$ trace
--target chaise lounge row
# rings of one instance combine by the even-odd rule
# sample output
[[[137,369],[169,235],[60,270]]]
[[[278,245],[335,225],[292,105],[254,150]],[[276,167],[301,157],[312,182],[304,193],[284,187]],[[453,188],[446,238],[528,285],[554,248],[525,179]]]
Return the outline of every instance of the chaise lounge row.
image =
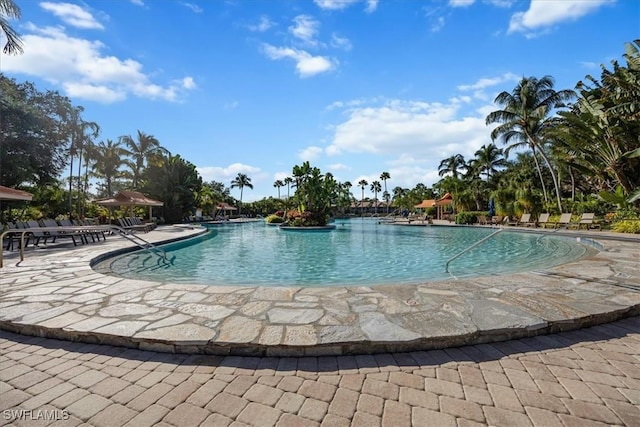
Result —
[[[100,241],[100,237],[106,241],[106,230],[91,227],[96,225],[88,220],[63,220],[43,219],[39,221],[32,220],[26,221],[7,222],[7,230],[25,231],[24,243],[26,248],[31,242],[35,248],[41,244],[55,243],[57,239],[70,238],[73,242],[74,246],[77,246],[78,241],[83,244],[89,243],[89,238],[93,242]],[[6,250],[13,250],[15,244],[19,245],[21,240],[20,233],[14,233],[6,236]]]

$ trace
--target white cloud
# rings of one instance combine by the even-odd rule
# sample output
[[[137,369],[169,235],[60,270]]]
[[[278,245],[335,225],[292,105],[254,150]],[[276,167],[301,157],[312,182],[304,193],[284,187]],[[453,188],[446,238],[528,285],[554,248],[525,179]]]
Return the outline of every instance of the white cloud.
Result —
[[[182,86],[186,89],[194,89],[196,86],[196,84],[193,78],[191,77],[186,77],[182,79]]]
[[[342,49],[346,51],[350,51],[352,49],[352,45],[349,39],[348,38],[340,37],[335,33],[332,33],[331,46],[333,47]]]
[[[144,6],[144,4],[143,0],[130,0],[132,4],[140,6]]]
[[[306,43],[314,46],[318,44],[315,38],[318,35],[320,23],[312,18],[306,15],[299,15],[294,18],[293,17],[294,25],[289,27],[289,32],[295,37],[305,42]]]
[[[490,131],[485,124],[485,115],[479,114],[473,116],[458,118],[460,103],[456,101],[450,101],[446,104],[417,101],[390,100],[380,106],[363,107],[352,110],[347,119],[336,126],[331,145],[326,150],[327,154],[334,155],[349,153],[386,156],[405,155],[410,157],[431,159],[435,162],[453,154],[459,153],[469,155],[487,141]]]
[[[203,12],[204,10],[199,6],[195,4],[191,3],[183,2],[182,5],[188,8],[194,12],[194,13],[199,14]]]
[[[260,32],[264,32],[271,28],[276,24],[270,20],[269,20],[268,16],[264,15],[263,14],[260,18],[260,22],[254,25],[249,25],[248,28],[251,31]]]
[[[430,30],[432,32],[438,32],[443,28],[445,24],[445,18],[441,16],[432,22]]]
[[[551,26],[567,21],[574,21],[594,11],[604,5],[611,4],[616,0],[569,0],[559,1],[531,0],[529,8],[526,12],[519,12],[514,14],[511,19],[508,31],[509,33],[518,32],[530,33],[534,30],[544,30]]]
[[[317,6],[322,9],[331,10],[341,10],[346,8],[358,2],[360,0],[314,0]]]
[[[68,3],[61,3],[43,2],[39,4],[43,9],[52,13],[67,24],[78,28],[87,29],[104,29],[103,25],[94,18],[92,14],[83,9],[79,5]]]
[[[471,5],[476,1],[474,0],[449,0],[449,6],[454,7],[467,7]]]
[[[196,168],[198,172],[202,177],[204,181],[211,181],[213,180],[224,183],[226,185],[235,178],[240,173],[246,174],[253,180],[253,175],[260,174],[261,170],[260,168],[240,163],[234,163],[226,167],[211,166],[197,167]]]
[[[365,9],[365,12],[368,13],[373,13],[377,8],[378,4],[378,0],[367,0],[367,5]]]
[[[515,2],[515,0],[485,0],[485,2],[497,7],[508,8],[510,8]]]
[[[483,89],[503,83],[506,81],[517,80],[519,77],[512,73],[507,73],[501,76],[490,78],[482,78],[472,84],[460,85],[456,88],[461,91],[465,91]]]
[[[185,89],[191,89],[195,84],[190,76],[163,86],[150,82],[149,78],[143,71],[143,64],[131,59],[121,59],[114,56],[103,56],[102,51],[106,47],[101,41],[77,38],[67,35],[64,29],[59,27],[38,28],[32,24],[25,25],[29,33],[23,35],[23,42],[28,46],[23,55],[7,56],[3,61],[3,71],[21,73],[39,77],[53,84],[63,87],[70,96],[106,103],[120,101],[126,98],[128,94],[146,98],[175,101]]]
[[[310,146],[305,148],[298,153],[298,157],[303,161],[311,161],[315,160],[323,153],[323,149],[320,147],[314,146]]]
[[[335,64],[332,60],[322,56],[314,56],[303,50],[281,47],[277,47],[267,44],[263,44],[263,51],[268,58],[273,60],[277,60],[285,58],[289,58],[296,61],[296,70],[300,77],[310,77],[320,73],[329,71],[335,67]]]
[[[327,166],[328,169],[333,171],[350,170],[351,168],[344,164],[340,163],[336,163],[327,165]]]

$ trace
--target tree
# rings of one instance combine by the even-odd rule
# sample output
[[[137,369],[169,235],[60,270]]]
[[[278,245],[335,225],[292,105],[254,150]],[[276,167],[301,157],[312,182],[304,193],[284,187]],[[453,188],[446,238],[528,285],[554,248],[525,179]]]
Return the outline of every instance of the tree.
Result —
[[[438,168],[439,172],[439,176],[443,176],[448,173],[451,174],[454,178],[458,178],[459,170],[466,170],[467,166],[464,157],[460,154],[456,154],[446,159],[442,160]]]
[[[253,184],[252,186],[251,179],[246,174],[238,173],[237,177],[231,182],[231,187],[232,189],[237,187],[240,188],[241,193],[240,194],[240,203],[239,214],[241,214],[242,208],[243,189],[246,187],[253,189]]]
[[[292,178],[290,177],[286,177],[284,180],[284,184],[288,185],[287,186],[287,200],[285,206],[285,211],[288,210],[289,205],[290,193],[290,188],[292,183],[294,182]]]
[[[81,115],[84,111],[84,107],[78,106],[66,111],[65,120],[70,138],[69,150],[68,151],[70,160],[69,181],[69,209],[68,211],[70,218],[73,213],[73,176],[74,156],[78,157],[78,175],[77,184],[79,197],[81,194],[81,173],[83,152],[89,144],[93,144],[93,140],[100,134],[100,128],[97,123],[85,121]],[[78,207],[77,212],[80,213],[81,196],[78,199]]]
[[[390,173],[385,171],[380,175],[380,179],[383,181],[384,185],[384,190],[383,197],[386,203],[386,212],[388,215],[389,211],[389,203],[388,198],[389,200],[389,194],[387,191],[387,179],[391,178]]]
[[[284,186],[284,185],[283,181],[279,180],[276,180],[273,185],[273,186],[277,188],[278,194],[278,199],[280,199],[280,188]]]
[[[370,188],[374,193],[375,213],[377,214],[378,201],[377,197],[378,191],[379,193],[382,189],[381,185],[379,181],[373,181]]]
[[[491,143],[492,144],[484,145],[473,154],[476,156],[473,162],[480,170],[480,174],[484,174],[487,178],[487,181],[501,168],[507,167],[507,162],[504,158],[502,149],[499,149],[496,145]]]
[[[500,138],[508,145],[505,151],[507,157],[511,149],[518,147],[528,147],[532,150],[544,195],[547,201],[546,191],[541,169],[537,161],[537,154],[542,157],[551,174],[555,189],[558,208],[562,211],[561,195],[559,185],[548,157],[545,152],[543,132],[554,109],[563,107],[565,102],[575,97],[575,92],[571,90],[554,91],[554,79],[548,75],[540,79],[534,77],[522,78],[518,84],[511,93],[505,91],[498,94],[494,101],[501,109],[490,113],[486,118],[486,125],[500,123],[492,132],[491,136],[493,140]]]
[[[178,155],[170,155],[161,162],[151,164],[144,172],[142,177],[144,184],[143,188],[150,197],[163,201],[163,215],[166,222],[173,223],[182,222],[184,217],[193,214],[196,207],[197,195],[202,189],[202,180],[193,164],[183,159]]]
[[[23,52],[22,42],[19,35],[8,23],[8,19],[21,19],[21,10],[13,0],[0,0],[0,29],[7,39],[7,41],[3,49],[3,53],[10,55],[21,53]]]
[[[63,112],[73,108],[69,99],[53,91],[39,92],[31,82],[18,83],[13,79],[9,79],[0,73],[0,184],[11,187],[16,187],[26,184],[44,185],[56,183],[67,164],[65,148],[69,138],[69,129],[63,125]]]
[[[361,207],[361,215],[365,214],[364,213],[364,190],[368,184],[368,183],[365,179],[361,179],[358,183],[362,190],[361,204],[360,209]]]
[[[147,161],[155,156],[168,154],[167,150],[161,146],[158,140],[154,137],[138,130],[137,133],[137,142],[129,135],[120,136],[120,141],[126,145],[128,154],[134,160],[128,164],[132,171],[132,187],[137,190],[140,185],[140,177]]]
[[[111,198],[114,194],[113,187],[114,181],[122,176],[122,172],[120,168],[126,164],[125,158],[127,151],[121,146],[120,142],[115,142],[108,138],[106,142],[102,141],[96,146],[96,162],[94,166],[94,175],[104,180],[103,187],[107,196]]]

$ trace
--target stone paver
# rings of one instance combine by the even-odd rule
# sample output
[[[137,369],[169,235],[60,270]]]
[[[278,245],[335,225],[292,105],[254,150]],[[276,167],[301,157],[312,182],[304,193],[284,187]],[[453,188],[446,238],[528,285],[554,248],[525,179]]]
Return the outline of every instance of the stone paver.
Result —
[[[330,365],[316,363],[314,372],[307,358],[288,358],[282,363],[277,359],[205,356],[185,358],[139,350],[123,363],[144,359],[144,377],[130,377],[137,382],[146,377],[146,388],[109,373],[111,354],[121,352],[122,348],[103,345],[82,348],[84,344],[45,339],[35,342],[33,338],[6,332],[0,333],[0,364],[23,360],[33,354],[47,353],[47,359],[63,365],[69,356],[93,361],[85,370],[71,377],[47,372],[52,364],[18,365],[19,376],[12,375],[9,368],[0,371],[0,381],[4,384],[0,402],[8,415],[49,410],[68,415],[68,419],[49,425],[134,426],[228,425],[313,426],[401,426],[429,424],[459,426],[487,425],[502,426],[525,425],[540,426],[640,425],[640,380],[636,378],[640,364],[640,317],[633,317],[606,325],[549,335],[548,346],[540,345],[530,351],[522,351],[528,339],[510,341],[513,352],[501,353],[485,354],[479,362],[468,359],[479,346],[460,347],[452,357],[436,350],[423,352],[411,362],[391,363],[390,355],[367,359],[367,375],[353,369],[341,373],[341,366],[358,366],[354,356],[341,356],[343,360]],[[166,383],[167,372],[179,372],[184,363],[191,367],[189,376],[178,382],[175,375]],[[2,422],[15,425],[39,425],[16,419]],[[31,384],[33,378],[43,378],[48,387]],[[580,374],[571,379],[561,367]],[[574,368],[566,368],[568,355],[576,364]],[[607,358],[597,359],[597,351],[607,351]],[[56,353],[44,351],[53,348],[66,349]],[[499,373],[506,381],[492,381]],[[290,369],[307,364],[304,370]],[[581,364],[589,361],[600,365]]]

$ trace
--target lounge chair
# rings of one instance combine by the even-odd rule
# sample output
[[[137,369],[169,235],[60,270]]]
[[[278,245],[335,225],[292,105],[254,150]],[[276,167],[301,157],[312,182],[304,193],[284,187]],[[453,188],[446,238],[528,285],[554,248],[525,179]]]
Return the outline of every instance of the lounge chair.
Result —
[[[558,228],[563,227],[567,228],[570,226],[571,222],[571,218],[572,214],[570,213],[562,213],[558,221],[552,223],[554,227],[554,228]]]
[[[531,214],[529,213],[525,213],[517,220],[508,222],[508,225],[517,226],[523,226],[534,225],[535,223],[536,222],[531,222]]]
[[[542,213],[536,222],[536,226],[538,226],[542,228],[546,228],[547,224],[550,224],[549,220],[550,216],[550,214],[548,213]]]
[[[495,225],[499,225],[502,224],[505,217],[501,215],[496,215],[491,218],[491,224]]]
[[[579,229],[584,225],[585,229],[602,229],[599,223],[594,222],[595,218],[595,213],[583,213],[578,221],[570,224],[570,228],[574,228]]]
[[[478,224],[481,225],[487,225],[489,220],[488,219],[486,216],[482,215],[478,215],[477,218]]]

